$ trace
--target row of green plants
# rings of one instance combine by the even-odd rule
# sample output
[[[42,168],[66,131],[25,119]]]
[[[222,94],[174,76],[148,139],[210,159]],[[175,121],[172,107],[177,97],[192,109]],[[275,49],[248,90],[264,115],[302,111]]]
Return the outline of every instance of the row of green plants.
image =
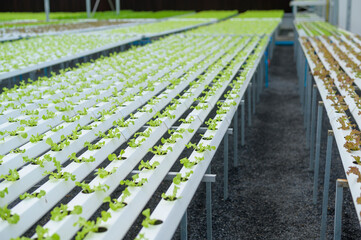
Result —
[[[164,201],[174,203],[183,197],[179,191],[179,190],[185,188],[190,178],[192,178],[193,174],[200,174],[199,171],[198,165],[204,161],[206,152],[216,150],[216,146],[211,145],[213,138],[217,135],[218,127],[224,120],[229,111],[237,105],[235,99],[240,99],[241,97],[239,93],[244,81],[245,81],[249,72],[253,67],[257,59],[260,59],[260,54],[269,40],[265,37],[260,40],[252,55],[246,57],[244,54],[246,50],[239,54],[227,68],[222,72],[221,77],[217,79],[217,84],[221,85],[227,82],[230,82],[230,78],[238,62],[241,62],[248,57],[247,62],[241,67],[244,69],[239,76],[230,83],[231,90],[224,94],[226,101],[217,101],[217,114],[214,118],[210,118],[205,122],[208,127],[208,131],[203,135],[202,133],[200,136],[202,140],[197,144],[191,142],[186,145],[187,148],[192,148],[194,150],[190,157],[185,157],[180,160],[182,167],[181,171],[174,177],[171,185],[166,192],[161,195],[163,200],[159,203],[155,210],[161,213],[163,204],[169,206],[169,203],[164,203]],[[150,209],[148,208],[142,212],[145,218],[142,223],[143,228],[138,235],[136,239],[147,239],[147,229],[155,229],[153,228],[165,219],[160,219],[152,218],[150,214]],[[206,103],[210,95],[206,95],[197,98],[198,102],[202,100]],[[250,45],[254,42],[258,42],[258,39],[253,39]],[[217,138],[221,138],[223,136],[217,136]]]
[[[343,61],[349,61],[348,57],[335,43],[322,41],[317,37],[302,37],[301,43],[306,49],[306,53],[311,60],[313,65],[311,68],[314,76],[320,81],[322,81],[322,87],[324,87],[326,94],[322,96],[323,100],[329,102],[328,104],[331,108],[332,114],[337,117],[335,118],[337,128],[333,127],[334,134],[343,136],[343,138],[336,138],[337,144],[343,144],[340,151],[346,174],[350,184],[355,184],[355,176],[358,183],[361,178],[359,165],[361,164],[359,153],[361,143],[360,132],[358,122],[360,111],[358,112],[349,108],[351,105],[361,109],[361,103],[355,87],[355,79],[350,78],[335,57],[337,57]],[[358,208],[357,204],[361,204],[361,197],[359,197],[359,192],[354,190],[354,187],[351,193],[357,210]],[[348,67],[355,68],[352,64],[348,64]],[[357,122],[351,120],[352,116]],[[324,45],[329,43],[329,46]]]
[[[69,174],[64,173],[66,172],[61,172],[58,170],[52,176],[57,179],[72,180],[73,180],[72,176]],[[92,188],[88,187],[89,186],[84,183],[78,183],[79,186],[82,187],[85,192],[93,192],[95,191],[104,189],[105,186],[96,186],[96,188]],[[99,177],[104,177],[108,175],[110,175],[113,170],[109,172],[107,172],[103,169],[99,169],[97,172]],[[74,156],[71,156],[71,158],[75,161],[79,160]],[[113,138],[115,136],[116,138],[116,133],[114,130],[112,133]],[[99,149],[103,146],[98,146],[100,147],[95,147],[94,149]],[[109,159],[113,160],[116,159],[111,156],[109,158]],[[88,143],[87,142],[88,150],[90,145],[89,143]],[[93,149],[93,147],[95,145],[91,145],[91,149]],[[146,167],[149,165],[145,164],[143,165]],[[154,102],[154,99],[152,99],[152,102]],[[50,142],[48,143],[53,144],[52,142],[50,143]],[[177,81],[178,83],[181,81]]]
[[[265,21],[265,20],[258,19],[243,21],[241,21],[237,18],[231,18],[231,19],[207,26],[193,30],[188,32],[188,34],[201,34],[205,35],[210,34],[237,34],[241,35],[254,34],[272,34],[279,24],[281,19],[274,19]]]
[[[192,11],[167,10],[159,11],[141,11],[125,10],[121,10],[118,16],[115,11],[97,11],[94,16],[91,17],[94,19],[121,19],[144,18],[163,18],[170,17],[192,13]],[[2,12],[0,15],[0,22],[10,21],[17,20],[25,20],[23,21],[32,20],[36,20],[39,22],[31,22],[27,25],[40,24],[45,24],[45,17],[46,17],[44,12]],[[50,12],[50,20],[56,21],[62,19],[70,20],[77,19],[87,19],[87,12]],[[52,25],[52,22],[48,23]]]
[[[284,11],[282,10],[249,10],[247,11],[242,13],[237,16],[237,18],[282,18],[284,14]]]
[[[188,27],[203,23],[205,22],[201,20],[182,21],[172,19],[172,20],[144,24],[111,30],[107,30],[95,32],[49,36],[45,36],[34,38],[26,39],[0,44],[0,74],[10,72],[19,69],[23,69],[30,66],[46,62],[68,56],[70,56],[122,41],[146,34],[156,34],[177,29]]]

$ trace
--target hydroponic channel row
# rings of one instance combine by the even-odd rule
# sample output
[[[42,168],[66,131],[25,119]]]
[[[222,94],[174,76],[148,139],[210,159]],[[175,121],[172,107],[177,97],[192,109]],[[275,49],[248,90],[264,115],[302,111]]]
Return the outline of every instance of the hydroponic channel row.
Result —
[[[111,143],[104,145],[104,149],[106,150],[107,148],[111,148]],[[130,119],[127,120],[129,124],[130,121],[134,121]],[[138,118],[136,116],[138,115],[136,114],[135,113],[134,118]],[[222,42],[222,41],[220,42],[224,44],[225,43],[228,41],[230,40],[227,40],[226,42]],[[113,148],[114,151],[116,148]],[[138,114],[142,114],[144,113],[140,113]],[[84,157],[84,159],[88,159],[86,158]],[[68,175],[69,177],[69,174],[65,174]],[[87,153],[88,152],[84,153],[87,154]],[[104,155],[105,154],[101,155],[104,156]],[[91,157],[87,158],[90,159],[90,158]],[[101,149],[103,148],[102,146]],[[201,71],[203,71],[202,69]],[[146,114],[145,112],[144,114]],[[69,146],[71,146],[70,144]],[[35,198],[34,200],[36,200]],[[106,147],[107,146],[109,147]],[[109,149],[108,150],[109,152]]]
[[[251,79],[259,62],[260,62],[267,45],[268,38],[261,39],[256,49],[249,58],[244,66],[240,76],[230,84],[231,90],[225,95],[226,99],[224,102],[217,102],[217,114],[214,118],[207,121],[208,129],[202,137],[189,158],[182,159],[183,166],[178,175],[173,179],[173,183],[163,195],[161,200],[149,218],[154,219],[158,221],[162,221],[162,224],[156,225],[149,225],[143,224],[143,228],[138,235],[138,239],[156,239],[163,238],[167,239],[172,237],[181,219],[197,189],[217,150],[230,124]],[[208,145],[216,147],[216,149],[210,149],[202,152],[201,149]]]

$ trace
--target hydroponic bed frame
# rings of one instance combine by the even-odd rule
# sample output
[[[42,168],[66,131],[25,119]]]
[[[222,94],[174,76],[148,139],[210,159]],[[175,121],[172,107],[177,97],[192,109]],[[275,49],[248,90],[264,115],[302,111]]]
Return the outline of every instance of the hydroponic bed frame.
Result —
[[[324,28],[317,26],[312,30],[305,28],[297,31],[298,42],[295,48],[295,54],[299,84],[300,99],[304,113],[304,122],[306,129],[307,144],[310,148],[310,169],[314,171],[314,178],[313,201],[315,205],[317,201],[321,133],[322,129],[322,116],[323,108],[325,109],[332,128],[328,135],[326,160],[322,207],[321,232],[321,239],[326,239],[326,225],[331,164],[332,142],[335,138],[346,176],[348,181],[337,180],[334,234],[334,239],[341,239],[342,193],[343,187],[349,187],[359,221],[361,220],[359,199],[361,193],[358,175],[360,168],[359,162],[360,152],[357,146],[357,136],[361,120],[359,113],[360,105],[357,92],[361,85],[361,80],[357,73],[360,63],[360,55],[361,49],[359,44],[360,40],[352,34],[344,31],[336,31],[329,36],[322,36],[308,37],[312,33],[323,34]],[[316,107],[318,95],[323,99],[318,105],[318,111]]]

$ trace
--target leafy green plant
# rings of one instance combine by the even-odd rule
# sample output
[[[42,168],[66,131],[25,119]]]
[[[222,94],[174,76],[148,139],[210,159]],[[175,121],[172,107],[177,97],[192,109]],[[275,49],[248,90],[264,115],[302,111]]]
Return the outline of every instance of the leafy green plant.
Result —
[[[139,170],[145,169],[150,170],[154,170],[160,163],[157,161],[153,162],[153,164],[151,164],[150,165],[149,160],[145,162],[142,159],[141,162],[139,166],[138,167]]]
[[[79,225],[77,226],[82,229],[81,230],[77,232],[77,234],[75,238],[75,240],[80,240],[84,239],[87,234],[91,232],[98,232],[98,230],[102,222],[106,222],[111,216],[111,215],[109,212],[103,211],[101,213],[101,218],[98,217],[96,221],[88,221],[85,219],[81,217],[79,219],[74,225],[75,226]]]
[[[86,108],[83,108],[83,110],[79,110],[76,112],[80,115],[87,115],[88,113]]]
[[[5,135],[3,134],[7,133],[11,136],[20,136],[20,137],[25,139],[26,137],[27,139],[28,134],[22,131],[26,130],[25,129],[24,126],[19,126],[21,127],[17,127],[17,129],[12,131],[7,131],[1,132],[0,130],[0,135]]]
[[[0,179],[3,179],[9,181],[17,181],[19,178],[20,177],[18,171],[15,169],[9,169],[9,174],[7,175],[2,174],[0,177]]]
[[[114,211],[115,211],[122,208],[127,205],[125,201],[125,199],[131,195],[128,189],[129,188],[125,188],[122,193],[120,201],[119,201],[116,199],[111,200],[110,196],[106,197],[103,201],[104,202],[109,202],[109,207]]]
[[[27,152],[26,151],[24,148],[23,150],[19,148],[14,148],[16,149],[13,149],[9,152],[11,153],[18,154]]]
[[[151,120],[147,122],[148,125],[152,127],[157,127],[161,125],[162,121],[159,119],[155,119],[157,120]]]
[[[110,129],[107,133],[107,134],[104,133],[100,131],[99,132],[96,136],[101,137],[106,139],[113,138],[118,138],[118,140],[121,136],[120,130],[117,128],[113,128],[115,129]]]
[[[42,116],[42,119],[45,120],[51,119],[55,117],[55,112],[54,112],[47,110],[47,114]]]
[[[187,148],[191,148],[191,147],[196,151],[201,153],[207,151],[205,150],[212,151],[210,150],[214,150],[217,148],[214,146],[209,146],[211,145],[204,146],[203,143],[201,143],[198,145],[195,144],[190,142],[186,146]]]
[[[204,123],[208,126],[209,131],[210,130],[215,130],[219,129],[217,127],[217,122],[212,119],[210,119]]]
[[[169,152],[167,151],[173,151],[172,147],[169,146],[168,148],[164,149],[163,150],[163,146],[154,146],[154,147],[149,149],[149,151],[156,155],[165,155]]]
[[[57,169],[57,172],[53,172],[47,171],[44,172],[44,175],[49,175],[49,179],[51,180],[55,180],[64,179],[66,181],[70,180],[74,181],[76,180],[76,176],[75,175],[68,172],[63,172],[58,170],[60,169]]]
[[[110,171],[108,171],[103,168],[98,168],[95,173],[95,175],[99,176],[100,178],[104,178],[114,173],[115,171],[116,173],[117,168],[115,167]]]
[[[130,147],[135,148],[139,147],[142,143],[146,141],[146,140],[145,138],[141,139],[136,142],[136,139],[134,138],[132,139],[130,139],[128,143],[127,143]]]
[[[124,160],[124,156],[123,158],[122,156],[125,152],[123,148],[120,152],[119,156],[117,156],[117,155],[113,153],[114,154],[110,154],[108,155],[108,159],[109,161],[118,160]]]
[[[184,157],[186,158],[182,158],[180,161],[180,162],[184,167],[189,169],[190,168],[191,168],[196,165],[205,158],[203,157],[199,158],[197,156],[195,161],[190,161],[188,158]]]
[[[193,171],[190,171],[184,174],[186,175],[184,176],[183,177],[181,173],[177,173],[177,174],[173,179],[173,183],[177,185],[178,185],[182,182],[186,182],[191,174],[193,174]]]
[[[20,218],[18,214],[11,214],[11,210],[6,207],[9,205],[4,205],[6,206],[0,207],[0,218],[5,221],[6,221],[10,224],[16,224],[20,219]]]
[[[82,157],[80,160],[77,156],[76,158],[76,154],[75,152],[68,156],[69,158],[70,159],[77,163],[88,162],[94,162],[96,159],[92,156],[91,156],[88,158]]]
[[[36,135],[32,135],[29,140],[31,143],[35,143],[41,141],[42,141],[45,136],[45,134],[40,134],[40,136],[38,132]]]
[[[11,117],[9,117],[8,120],[11,124],[12,123],[20,121],[20,119],[15,119]]]
[[[169,138],[166,139],[162,138],[161,140],[162,144],[168,143],[171,144],[177,143],[176,142],[178,138],[182,138],[183,140],[183,136],[182,135],[178,133],[176,133],[172,134]]]
[[[59,111],[60,112],[70,111],[74,109],[75,108],[69,105],[68,105],[64,107],[59,106],[55,106],[55,109]]]
[[[64,128],[64,126],[61,126],[53,127],[49,125],[48,125],[51,129],[52,132],[56,132]]]
[[[103,185],[99,183],[100,184],[92,187],[89,186],[91,185],[84,183],[86,182],[75,182],[75,185],[81,187],[83,191],[83,193],[92,193],[96,191],[102,191],[106,192],[109,188],[109,186],[105,184]]]
[[[60,207],[55,207],[51,212],[51,220],[56,221],[60,221],[64,218],[70,214],[77,215],[81,214],[82,212],[82,207],[79,205],[74,206],[74,208],[72,211],[68,211],[68,206],[66,205],[61,204]]]
[[[54,142],[53,141],[51,138],[47,138],[46,143],[51,146],[51,150],[54,151],[60,151],[64,149],[64,148],[70,144],[70,141],[67,139],[63,137],[62,136],[63,140],[64,141],[62,141],[58,144]]]
[[[71,117],[63,115],[62,118],[62,120],[68,123],[70,122],[74,122],[80,119],[80,117],[81,116],[77,115],[73,117]]]
[[[156,225],[162,223],[162,221],[155,219],[151,219],[150,216],[150,209],[148,208],[149,209],[145,209],[142,213],[144,217],[145,215],[145,219],[142,222],[142,226],[146,228],[149,228],[151,224],[152,225]]]
[[[40,112],[36,109],[34,110],[30,110],[26,109],[20,112],[26,115],[38,115],[39,113]]]
[[[30,194],[26,192],[18,197],[21,199],[22,200],[28,198],[39,198],[39,199],[47,194],[46,193],[44,190],[41,190],[41,191],[37,193],[35,192],[31,194]]]
[[[149,181],[145,178],[140,179],[140,181],[138,181],[139,177],[139,174],[136,174],[132,176],[132,180],[124,180],[120,181],[120,185],[124,185],[132,187],[139,187],[143,185],[145,183]]]
[[[122,118],[118,119],[119,120],[113,122],[113,126],[126,127],[127,127],[131,124],[135,125],[134,124],[134,121],[129,119],[126,121],[125,122],[124,118]]]
[[[179,121],[183,123],[188,124],[192,123],[195,119],[194,116],[191,116],[186,119],[179,119]]]
[[[0,191],[0,198],[4,198],[7,193],[8,195],[8,188],[7,187],[5,188],[4,189]]]
[[[173,190],[172,195],[167,195],[164,193],[163,192],[161,196],[164,200],[169,201],[173,201],[180,198],[181,197],[175,197],[177,196],[177,192],[179,189],[179,187],[178,186],[174,186]]]
[[[105,142],[104,140],[103,142],[99,142],[95,144],[90,144],[92,143],[86,142],[84,143],[84,147],[88,147],[88,150],[91,151],[99,149],[103,146],[104,146]]]

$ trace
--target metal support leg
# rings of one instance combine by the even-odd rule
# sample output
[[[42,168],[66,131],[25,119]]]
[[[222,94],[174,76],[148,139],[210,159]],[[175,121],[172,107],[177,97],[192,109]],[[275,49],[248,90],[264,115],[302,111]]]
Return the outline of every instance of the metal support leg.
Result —
[[[322,240],[326,239],[327,221],[327,213],[328,203],[329,187],[330,179],[331,161],[332,151],[333,135],[333,131],[329,129],[328,134],[327,142],[326,159],[325,174],[324,179],[323,200],[322,208],[321,229],[321,235],[320,239]]]
[[[120,11],[120,0],[116,0],[116,15],[119,15]]]
[[[304,108],[304,100],[305,96],[304,98],[305,93],[304,84],[304,80],[302,72],[302,61],[303,63],[302,58],[302,53],[303,52],[299,53],[299,67],[298,65],[299,70],[298,73],[299,71],[299,76],[301,83],[301,87],[300,85],[301,89],[300,88],[301,95],[301,101],[302,111]]]
[[[312,105],[311,111],[311,115],[310,138],[310,145],[309,143],[310,149],[310,159],[309,166],[310,170],[313,170],[314,168],[314,162],[313,162],[315,146],[314,147],[315,142],[315,138],[316,112],[317,91],[317,86],[315,85],[313,85],[312,97],[312,101],[311,105]]]
[[[310,123],[312,102],[312,77],[308,71],[307,73],[307,103],[305,117],[306,115],[306,147],[310,147],[309,142],[310,144]]]
[[[243,100],[241,100],[241,128],[241,146],[244,146],[245,144],[245,101]]]
[[[265,68],[265,86],[267,89],[269,85],[268,72],[268,48],[265,53],[265,62],[264,60]]]
[[[343,188],[348,188],[348,183],[346,179],[337,179],[336,182],[336,187],[335,206],[334,226],[334,240],[341,240],[342,228],[342,214],[343,194]]]
[[[252,124],[252,118],[251,103],[251,95],[252,83],[250,83],[247,90],[247,94],[248,110],[248,126],[251,126]]]
[[[29,76],[31,80],[35,80],[35,75],[37,74],[33,71],[29,73]]]
[[[315,151],[316,151],[315,155],[314,176],[313,195],[313,203],[315,204],[317,203],[318,187],[319,167],[320,147],[321,140],[322,124],[323,103],[321,100],[318,105],[317,123],[316,136],[316,147]]]
[[[234,167],[237,167],[238,165],[238,109],[237,109],[234,116],[233,121],[233,144],[234,154],[233,159],[234,163]],[[227,156],[228,158],[228,153]]]
[[[46,76],[47,78],[48,74],[48,69],[46,68],[44,68],[44,76]]]
[[[49,22],[49,18],[50,8],[49,0],[44,0],[44,8],[46,16],[46,22]]]
[[[91,16],[91,0],[86,0],[86,4],[87,18],[90,18]]]
[[[307,61],[305,57],[303,78],[304,84],[304,98],[303,103],[304,121],[304,125],[305,129],[307,126],[306,122],[307,118],[308,100],[309,98],[308,91],[308,73],[307,75],[308,68]]]
[[[260,68],[259,66],[256,72],[257,89],[257,104],[260,100],[261,90],[262,85],[261,74]]]
[[[187,210],[186,210],[182,218],[181,223],[181,240],[186,240],[188,239],[187,228]]]
[[[255,76],[253,76],[252,83],[253,81],[252,92],[252,100],[253,104],[252,113],[255,114],[256,108],[256,91],[257,85]]]
[[[226,132],[224,136],[224,186],[223,193],[224,199],[225,201],[228,197],[228,153],[229,149],[228,144],[229,139],[228,138],[229,136],[227,132]]]
[[[211,182],[206,182],[206,201],[207,219],[207,239],[210,240],[212,239],[212,201],[211,196],[212,198],[211,191]],[[211,172],[211,165],[210,165],[207,170],[207,173],[210,174]]]

